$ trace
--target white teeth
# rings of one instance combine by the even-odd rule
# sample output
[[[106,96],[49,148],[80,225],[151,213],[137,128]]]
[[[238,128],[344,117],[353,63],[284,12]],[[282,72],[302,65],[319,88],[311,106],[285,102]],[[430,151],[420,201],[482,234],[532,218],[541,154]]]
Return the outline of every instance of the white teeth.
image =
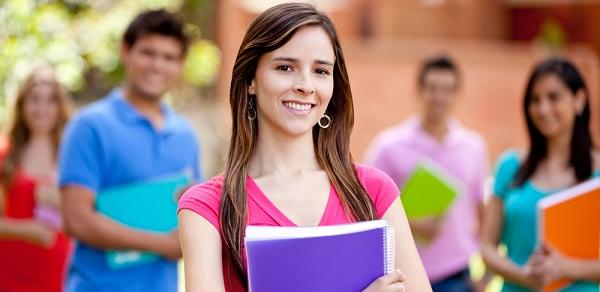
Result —
[[[310,110],[311,106],[310,104],[300,104],[292,102],[286,102],[285,105],[286,106],[289,108],[300,111],[306,111]]]

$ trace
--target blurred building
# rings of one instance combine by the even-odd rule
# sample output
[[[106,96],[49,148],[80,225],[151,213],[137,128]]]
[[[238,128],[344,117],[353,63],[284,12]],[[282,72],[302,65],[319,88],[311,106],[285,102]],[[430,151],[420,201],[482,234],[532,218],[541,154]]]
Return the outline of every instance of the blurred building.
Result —
[[[461,67],[464,82],[457,107],[457,114],[464,124],[481,132],[490,144],[490,159],[495,160],[501,151],[509,147],[525,147],[526,137],[521,102],[527,76],[536,61],[552,54],[566,55],[575,60],[584,73],[592,93],[593,131],[598,139],[600,135],[600,69],[598,58],[600,43],[600,1],[590,0],[374,0],[319,0],[311,2],[328,13],[336,24],[346,57],[355,102],[356,118],[352,142],[352,149],[356,159],[360,161],[366,147],[379,131],[401,121],[415,111],[417,106],[416,87],[416,72],[422,59],[434,54],[445,53],[455,58]],[[282,1],[272,0],[219,0],[216,7],[216,39],[222,51],[222,65],[218,88],[220,98],[226,105],[232,66],[244,32],[253,19],[266,8]]]

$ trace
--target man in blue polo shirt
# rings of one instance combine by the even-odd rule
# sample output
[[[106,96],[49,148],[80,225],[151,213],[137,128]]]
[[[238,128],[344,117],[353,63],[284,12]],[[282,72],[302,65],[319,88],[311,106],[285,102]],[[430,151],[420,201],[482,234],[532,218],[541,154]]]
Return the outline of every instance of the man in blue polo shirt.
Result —
[[[114,186],[125,185],[181,173],[193,173],[196,179],[200,178],[198,155],[199,147],[192,130],[188,124],[164,104],[160,100],[179,78],[186,52],[187,42],[181,23],[171,14],[163,10],[146,11],[136,17],[125,32],[121,49],[121,60],[127,73],[123,87],[112,91],[109,95],[83,109],[68,125],[61,145],[59,161],[59,182],[62,194],[65,228],[77,241],[65,288],[67,292],[78,291],[158,291],[177,292],[177,260],[182,256],[177,231],[167,235],[146,232],[129,228],[97,212],[95,208],[96,196],[101,191]],[[104,251],[111,249],[137,250],[153,252],[162,256],[160,260],[115,270],[108,266]]]

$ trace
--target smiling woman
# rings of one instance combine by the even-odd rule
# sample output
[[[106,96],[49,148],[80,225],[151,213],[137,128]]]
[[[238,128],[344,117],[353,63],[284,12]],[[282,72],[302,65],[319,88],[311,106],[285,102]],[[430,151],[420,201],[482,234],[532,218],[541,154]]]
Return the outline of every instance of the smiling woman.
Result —
[[[186,276],[186,288],[190,291],[243,291],[247,289],[246,261],[243,234],[245,225],[297,226],[332,225],[383,218],[393,223],[398,240],[396,248],[396,265],[400,270],[381,277],[365,289],[369,291],[428,291],[430,288],[411,236],[396,185],[384,174],[374,169],[354,163],[349,150],[349,142],[354,120],[353,102],[342,50],[332,23],[328,17],[308,4],[289,3],[272,7],[258,16],[248,29],[240,47],[233,70],[230,92],[230,100],[233,122],[231,141],[224,174],[188,190],[181,199],[179,217]]]
[[[562,287],[559,291],[597,291],[600,280],[600,261],[575,258],[564,255],[557,251],[545,248],[545,243],[538,238],[538,216],[536,206],[541,199],[593,177],[600,177],[600,151],[593,145],[589,128],[590,118],[589,92],[582,76],[577,69],[568,59],[549,58],[536,65],[528,81],[523,102],[523,109],[530,140],[529,150],[524,154],[509,150],[500,158],[496,168],[494,194],[490,199],[486,208],[482,233],[482,256],[488,267],[504,279],[503,291],[538,291],[544,286],[558,279],[567,279],[575,283],[567,287]],[[504,258],[497,253],[500,240],[506,245],[507,254]]]

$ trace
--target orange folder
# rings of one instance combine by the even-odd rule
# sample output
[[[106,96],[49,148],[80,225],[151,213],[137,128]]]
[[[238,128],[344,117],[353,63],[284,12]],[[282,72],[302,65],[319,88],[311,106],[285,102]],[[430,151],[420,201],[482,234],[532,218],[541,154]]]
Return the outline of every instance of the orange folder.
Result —
[[[584,259],[600,259],[600,178],[595,178],[558,193],[542,199],[538,202],[539,228],[539,238],[547,245],[568,257]],[[564,279],[550,283],[543,291],[557,291],[571,282]]]

